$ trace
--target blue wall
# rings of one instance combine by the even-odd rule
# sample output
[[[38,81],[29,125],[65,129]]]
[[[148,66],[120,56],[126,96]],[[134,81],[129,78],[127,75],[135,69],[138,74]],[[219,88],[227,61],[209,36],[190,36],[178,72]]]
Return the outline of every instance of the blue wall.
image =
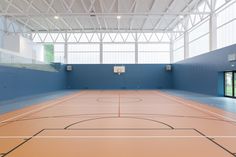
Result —
[[[126,73],[119,75],[113,73],[113,65],[102,64],[90,65],[86,65],[80,64],[82,65],[73,65],[73,71],[68,73],[68,88],[77,89],[160,89],[164,88],[167,89],[172,87],[172,76],[171,72],[165,72],[165,65],[145,65],[141,64],[131,65],[125,65],[126,69]]]
[[[195,57],[174,64],[173,72],[169,72],[165,71],[165,65],[161,64],[135,64],[126,65],[126,73],[119,76],[119,75],[113,73],[113,65],[101,64],[95,64],[87,65],[83,64],[79,65],[73,65],[73,72],[65,72],[64,68],[59,72],[46,72],[26,69],[5,67],[0,67],[0,100],[12,99],[13,98],[52,91],[62,89],[141,89],[170,89],[172,88],[213,95],[223,95],[223,71],[232,70],[236,70],[236,62],[235,67],[231,67],[232,63],[229,63],[227,59],[229,54],[236,52],[236,44],[228,47]]]
[[[234,70],[236,70],[236,64],[232,63],[228,62],[228,55],[232,53],[236,53],[236,45],[233,45],[228,47],[217,50],[214,51],[209,53],[194,57],[174,64],[173,77],[174,83],[174,87],[175,89],[184,90],[201,93],[206,94],[222,96],[224,92],[223,87],[223,71]],[[235,64],[235,67],[230,66],[233,64]]]
[[[66,88],[66,73],[63,67],[60,72],[48,72],[33,70],[28,69],[16,68],[6,67],[0,66],[0,101],[28,95],[37,94]]]

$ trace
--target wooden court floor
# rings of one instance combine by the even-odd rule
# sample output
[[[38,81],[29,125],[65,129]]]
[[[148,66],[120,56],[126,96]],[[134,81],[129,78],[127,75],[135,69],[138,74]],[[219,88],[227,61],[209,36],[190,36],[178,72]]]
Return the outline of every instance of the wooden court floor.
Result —
[[[205,105],[175,97],[162,92],[153,90],[141,91],[124,91],[82,91],[70,95],[5,114],[0,116],[0,157],[232,157],[236,156],[236,115],[222,110]]]

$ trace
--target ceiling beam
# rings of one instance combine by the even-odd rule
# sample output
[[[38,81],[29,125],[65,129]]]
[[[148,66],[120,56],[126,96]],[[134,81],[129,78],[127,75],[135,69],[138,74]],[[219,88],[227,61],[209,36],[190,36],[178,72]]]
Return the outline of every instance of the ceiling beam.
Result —
[[[55,30],[51,30],[50,33],[66,33],[64,32],[71,33],[82,33],[80,32],[87,33],[112,33],[110,32],[117,33],[136,33],[140,32],[145,33],[183,33],[183,31],[172,31],[158,30],[154,30],[154,31],[151,29],[142,30],[138,29],[128,30],[128,31],[125,29],[116,30],[112,29],[105,29],[89,30],[91,29],[85,30],[87,29],[83,30],[78,29],[76,30],[69,30],[71,31],[65,30],[60,30],[62,31]],[[39,30],[37,31],[33,31],[33,33],[47,33],[47,31],[43,30]]]
[[[51,17],[58,16],[59,16],[55,9],[52,7],[53,3],[49,3],[45,0],[42,1],[49,7],[48,10],[51,9],[54,13],[55,14]],[[68,23],[63,19],[64,18],[60,16],[61,18],[60,19],[66,26],[67,27],[71,30],[72,29]],[[46,16],[41,14],[43,17],[48,17]]]
[[[134,0],[134,1],[130,8],[129,12],[130,12],[134,13],[136,10],[137,4],[137,0]],[[131,18],[129,26],[130,31],[133,27],[134,22],[134,18],[132,16]]]
[[[26,12],[30,12],[29,11],[31,8],[34,0],[31,0],[29,4],[28,3],[28,8],[27,6]],[[27,18],[27,20],[24,24],[23,28],[23,32],[25,30],[27,26],[30,21],[30,18]],[[27,27],[31,29],[33,27]]]
[[[35,28],[34,28],[26,23],[25,22],[25,21],[20,20],[16,19],[13,17],[11,17],[10,19],[9,17],[10,23],[14,24],[12,23],[16,22],[23,26],[24,27],[26,27],[31,30],[35,30]],[[26,29],[22,28],[24,29],[20,32],[17,33],[23,33],[28,31],[23,31]],[[7,33],[8,29],[8,27],[6,31]],[[11,20],[12,19],[14,20]],[[38,30],[36,30],[36,31],[37,31]],[[29,33],[30,33],[30,32],[29,31]]]
[[[15,8],[15,9],[19,11],[20,12],[15,14],[24,14],[24,11],[17,6],[13,3],[11,2],[13,1],[7,1],[5,2],[9,3],[9,8],[11,6]],[[31,20],[42,28],[46,30],[48,30],[48,28],[47,28],[41,24],[37,21],[33,19]],[[13,18],[19,21],[24,25],[26,23],[20,19],[17,18],[17,16],[12,16]],[[26,15],[28,16],[24,16],[27,18],[31,18],[30,15]]]
[[[105,7],[103,3],[103,1],[99,1],[99,4],[101,9],[104,14],[105,11]],[[103,17],[104,22],[106,30],[107,28],[108,30],[108,24],[105,18]]]
[[[153,30],[158,29],[159,26],[165,17],[164,16],[168,14],[163,14],[160,19],[161,20],[157,20],[159,21],[154,25]],[[172,0],[169,4],[165,11],[163,12],[168,13],[169,13],[170,6],[171,8],[173,4],[174,5],[175,0]],[[178,16],[181,14],[177,14]],[[175,16],[176,16],[176,15],[175,14]]]
[[[92,5],[91,3],[89,10],[87,7],[84,1],[85,0],[81,0],[82,5],[86,13],[83,14],[87,14],[88,18],[89,18],[90,22],[93,26],[94,31],[95,30],[95,26],[91,18],[91,12],[90,14],[91,5]],[[61,16],[61,15],[60,14],[60,16]]]
[[[54,10],[54,8],[52,6],[55,0],[51,0],[50,3],[46,2],[45,2],[48,6],[47,12],[48,14],[50,10]]]
[[[69,13],[73,13],[72,9],[71,9],[73,5],[75,2],[75,0],[72,0],[71,4],[69,5],[67,4],[65,0],[61,0],[62,3],[65,8],[68,12]],[[79,18],[75,17],[75,21],[79,27],[80,27],[83,31],[84,27],[78,19]]]
[[[130,17],[131,16],[147,17],[148,16],[160,16],[167,15],[171,16],[184,15],[208,15],[212,12],[154,12],[148,13],[150,12],[128,13],[121,13],[123,12],[117,13],[108,13],[96,12],[96,16],[105,16],[116,17],[117,15]],[[74,13],[76,12],[70,13],[42,13],[38,14],[32,13],[11,13],[7,12],[9,13],[0,13],[0,16],[7,16],[24,17],[29,17],[27,16],[36,17],[52,17],[56,16],[65,17],[82,16],[90,16],[90,13]]]
[[[0,12],[4,12],[4,10],[2,6],[0,4]]]
[[[32,3],[28,2],[28,0],[22,0],[26,3],[28,4],[26,5],[31,5],[31,8],[35,10],[36,12],[40,14],[40,10]],[[60,30],[60,28],[53,22],[47,18],[45,18],[47,22],[48,22],[56,28],[56,29]],[[34,0],[30,1],[33,2],[33,1]]]
[[[184,11],[188,9],[191,10],[195,9],[199,4],[200,3],[204,0],[193,0],[191,1],[186,5],[184,9],[181,10]],[[183,20],[179,21],[179,18],[178,20],[179,17],[176,17],[175,19],[171,21],[165,29],[166,30],[175,23],[177,22],[175,21],[178,21],[180,22]]]
[[[154,4],[158,1],[154,0],[153,0],[151,4],[151,5],[148,10],[150,10],[147,12],[151,12],[151,9],[152,11]],[[143,29],[145,25],[149,18],[149,16],[147,16],[144,21],[141,28]]]
[[[10,1],[5,1],[8,3],[5,10],[4,9],[4,13],[8,13],[8,11],[13,2],[13,0],[8,0]]]
[[[118,2],[115,2],[118,0],[113,0],[112,4],[111,4],[109,9],[108,12],[111,13],[113,8],[116,6],[114,5]]]
[[[119,13],[120,11],[119,4],[120,6],[119,1],[120,0],[117,0],[117,12],[120,17]],[[120,30],[120,20],[122,19],[118,19],[116,20],[117,24],[117,29]]]
[[[105,18],[107,17],[116,19],[116,16],[119,15],[123,18],[130,19],[129,24],[129,29],[133,30],[133,25],[136,18],[141,18],[143,19],[141,28],[134,31],[140,31],[145,30],[145,25],[149,18],[158,19],[157,23],[153,24],[153,31],[157,29],[159,30],[159,26],[162,21],[170,18],[171,20],[165,23],[168,25],[164,31],[165,33],[173,25],[179,21],[179,15],[187,16],[192,15],[208,15],[212,13],[209,11],[204,11],[200,12],[192,10],[188,10],[189,5],[191,7],[189,1],[184,9],[178,12],[171,11],[170,8],[175,4],[175,0],[172,0],[168,6],[165,11],[156,12],[152,12],[152,9],[156,2],[155,0],[152,0],[148,7],[146,12],[136,12],[137,4],[137,0],[132,0],[130,7],[129,12],[119,12],[119,10],[112,12],[118,4],[118,0],[113,0],[109,6],[109,8],[105,8],[106,4],[102,3],[102,0],[97,1],[101,9],[101,12],[95,12],[95,17],[98,23],[98,27],[96,21],[92,21],[91,14],[90,10],[95,10],[95,5],[96,0],[89,0],[90,3],[84,3],[84,0],[81,0],[82,4],[84,8],[85,12],[73,12],[71,8],[76,0],[72,0],[70,4],[65,0],[61,0],[62,3],[66,11],[61,12],[57,12],[53,4],[57,2],[56,0],[50,0],[52,1],[45,0],[41,0],[49,7],[45,12],[41,12],[31,1],[27,0],[22,0],[32,7],[36,12],[29,12],[19,8],[14,2],[14,0],[5,0],[8,4],[6,8],[3,12],[0,12],[0,16],[5,16],[12,17],[23,24],[28,25],[28,22],[31,21],[35,23],[34,25],[39,25],[41,29],[50,32],[56,29],[61,30],[75,31],[74,30],[86,31],[90,28],[86,29],[77,18],[80,17],[89,18],[91,21],[91,25],[93,25],[92,31],[96,31],[100,29],[103,31],[103,29],[100,22],[104,22],[106,30],[110,30],[114,31],[114,29],[108,27],[108,23]],[[52,18],[55,16],[59,16],[61,21],[67,26],[63,29],[60,29],[56,24],[55,26],[55,21],[51,21],[50,18],[54,19]],[[74,29],[69,25],[69,21],[66,21],[65,17],[71,17],[76,23],[79,27],[79,29]],[[20,13],[13,13],[8,9],[12,6],[17,9]],[[35,18],[41,18],[46,20],[49,22],[41,23]],[[192,0],[191,3],[192,5],[192,1],[200,1],[198,0]],[[50,23],[50,26],[46,25],[46,24]],[[26,18],[27,22],[24,22]],[[119,26],[117,29],[119,30]]]
[[[96,9],[94,5],[95,1],[96,0],[90,0],[90,4],[91,3],[89,11],[92,9],[93,9],[96,14]],[[100,21],[97,16],[95,17],[100,29],[101,29],[101,25]]]

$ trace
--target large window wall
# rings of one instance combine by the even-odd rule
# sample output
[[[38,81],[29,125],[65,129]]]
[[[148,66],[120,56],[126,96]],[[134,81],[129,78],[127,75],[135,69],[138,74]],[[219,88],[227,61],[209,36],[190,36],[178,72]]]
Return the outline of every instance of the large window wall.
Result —
[[[209,52],[209,20],[207,19],[206,21],[202,22],[191,30],[190,32],[189,30],[189,57],[193,57],[201,54]]]
[[[59,62],[71,64],[170,64],[170,34],[164,33],[57,33],[37,33],[33,34],[34,42],[45,43],[54,43],[55,49],[55,55],[54,61]]]
[[[135,64],[135,46],[136,34],[134,33],[102,33],[101,36],[101,47],[102,45],[101,54],[101,63],[106,64]]]
[[[143,44],[139,44],[138,47],[139,52],[138,55],[138,62],[143,64],[152,63],[170,63],[170,45],[168,44],[155,44],[141,43]]]
[[[100,59],[100,51],[99,44],[93,44],[82,43],[78,44],[68,44],[68,59],[67,63],[72,64],[99,64]]]
[[[64,44],[54,44],[54,62],[57,62],[64,63],[64,56],[65,58],[64,53],[64,48],[65,50]]]
[[[235,2],[231,4],[226,6],[218,11],[217,14],[217,31],[218,37],[217,44],[217,48],[220,48],[231,45],[236,43],[236,1],[233,1]]]
[[[206,53],[210,51],[228,46],[236,43],[236,0],[203,0],[199,5],[193,12],[211,12],[212,9],[212,14],[208,14],[200,15],[202,14],[188,15],[176,26],[175,31],[182,31],[187,32],[187,37],[183,34],[179,33],[173,35],[175,36],[174,40],[173,57],[174,62],[178,62],[187,58],[197,56]]]
[[[184,37],[183,35],[181,36],[177,39],[176,40],[173,44],[173,61],[176,62],[183,60],[184,60]]]
[[[173,61],[176,62],[183,60],[187,58],[197,56],[210,51],[210,15],[208,14],[197,14],[198,12],[210,12],[210,5],[211,1],[204,0],[206,1],[201,1],[197,7],[192,11],[196,13],[196,14],[188,15],[185,16],[182,21],[178,24],[174,30],[177,31],[182,31],[186,33],[178,34],[174,34],[175,40],[174,38],[173,45]]]
[[[196,25],[191,28],[192,29],[187,30],[188,40],[186,40],[186,43],[184,42],[186,36],[183,34],[174,41],[173,48],[173,58],[174,62],[177,62],[185,59],[186,56],[187,58],[197,56],[206,53],[210,51],[210,42],[209,23],[209,18],[206,18],[206,19],[200,22]],[[189,45],[187,46],[188,50],[185,50],[185,44]]]
[[[134,64],[135,62],[135,45],[133,44],[128,44],[110,43],[107,43],[103,44],[103,63],[106,64]]]

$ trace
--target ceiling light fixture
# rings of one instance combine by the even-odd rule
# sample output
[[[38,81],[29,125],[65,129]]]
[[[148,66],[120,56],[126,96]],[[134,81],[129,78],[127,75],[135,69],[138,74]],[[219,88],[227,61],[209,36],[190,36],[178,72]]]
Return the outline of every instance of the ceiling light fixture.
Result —
[[[117,18],[118,20],[121,19],[121,16],[118,15]]]
[[[184,19],[184,16],[183,15],[179,15],[180,20],[181,19]]]
[[[97,16],[96,15],[95,11],[93,10],[90,11],[90,16],[93,17]]]
[[[59,16],[54,16],[54,19],[57,19],[55,20],[59,19]]]

